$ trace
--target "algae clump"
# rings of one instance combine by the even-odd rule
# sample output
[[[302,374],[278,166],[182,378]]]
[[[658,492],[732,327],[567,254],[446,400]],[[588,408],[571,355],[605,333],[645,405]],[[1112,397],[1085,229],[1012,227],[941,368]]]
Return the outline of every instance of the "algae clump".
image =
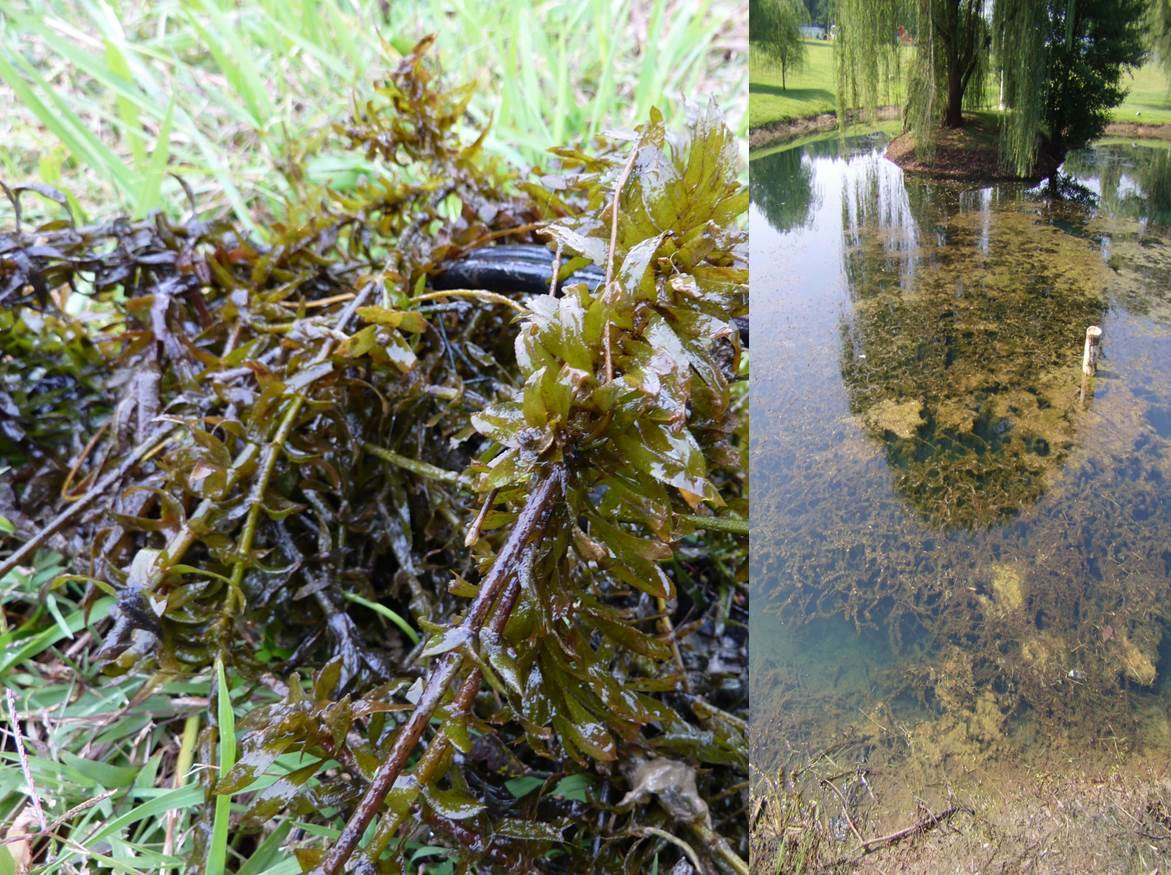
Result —
[[[991,583],[997,607],[1007,611],[1018,611],[1023,607],[1026,593],[1023,576],[1017,568],[1007,564],[998,564],[993,566],[993,574]]]
[[[876,404],[865,413],[864,420],[867,426],[875,431],[888,432],[903,440],[910,440],[925,423],[922,413],[922,402],[912,399],[900,402],[894,399],[888,399]]]
[[[1155,663],[1145,650],[1136,644],[1125,635],[1120,638],[1121,657],[1123,672],[1129,679],[1142,686],[1152,686],[1157,678],[1157,669]]]

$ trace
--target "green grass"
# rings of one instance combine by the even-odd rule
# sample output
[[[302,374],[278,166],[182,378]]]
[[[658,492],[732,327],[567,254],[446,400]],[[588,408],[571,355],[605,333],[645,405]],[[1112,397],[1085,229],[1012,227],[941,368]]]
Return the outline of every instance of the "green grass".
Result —
[[[750,155],[752,160],[769,156],[777,152],[798,148],[814,143],[837,138],[841,135],[836,127],[830,131],[820,130],[797,138],[784,140],[752,151]],[[859,136],[879,132],[884,133],[893,139],[901,132],[901,120],[886,120],[875,123],[863,122],[848,126],[844,132],[845,136]]]
[[[790,120],[836,111],[832,44],[818,41],[807,41],[807,63],[804,69],[788,75],[787,88],[782,89],[779,67],[765,58],[753,46],[749,54],[749,115],[751,127],[760,127],[776,121]],[[1113,111],[1114,121],[1154,124],[1171,124],[1171,83],[1162,67],[1149,62],[1124,80],[1129,90],[1126,100]]]
[[[755,47],[749,49],[749,118],[752,127],[759,127],[776,121],[793,119],[836,111],[836,101],[832,45],[827,42],[806,40],[806,64],[801,70],[789,73],[786,78],[787,88],[782,88],[779,66],[764,57]]]
[[[1120,122],[1134,122],[1150,124],[1171,124],[1171,83],[1163,67],[1149,62],[1123,81],[1129,88],[1127,99],[1112,112],[1114,120]]]
[[[35,849],[34,874],[89,872],[189,872],[188,857],[197,829],[211,829],[210,865],[225,859],[231,871],[274,874],[299,872],[278,849],[290,830],[301,825],[295,818],[281,818],[268,825],[262,840],[249,843],[243,851],[231,847],[228,816],[232,800],[220,796],[208,807],[204,778],[215,766],[228,767],[236,753],[232,714],[277,699],[271,690],[220,683],[213,699],[213,672],[189,678],[128,676],[101,680],[88,657],[113,600],[103,596],[86,610],[81,584],[72,582],[53,588],[53,581],[65,570],[59,555],[42,550],[31,567],[15,570],[0,581],[0,688],[12,694],[17,720],[10,720],[7,698],[0,698],[4,739],[0,754],[0,873]],[[254,786],[266,784],[304,764],[291,755]],[[220,741],[208,728],[208,714],[215,712]],[[43,829],[35,800],[45,816]]]
[[[744,67],[734,50],[743,40],[740,6],[733,0],[550,0],[525,5],[505,0],[422,0],[384,4],[371,0],[165,0],[151,3],[98,0],[6,0],[0,3],[0,114],[6,130],[0,157],[0,178],[12,183],[39,181],[71,192],[75,212],[124,210],[139,216],[155,208],[183,211],[187,200],[174,172],[191,184],[202,210],[230,209],[246,224],[265,212],[280,212],[288,160],[309,153],[309,174],[338,184],[363,172],[361,160],[320,150],[321,135],[380,74],[426,33],[438,34],[439,55],[453,80],[480,84],[470,108],[469,136],[492,122],[488,146],[511,162],[528,168],[549,149],[644,120],[653,105],[678,118],[685,98],[716,98],[737,130],[745,130]]]

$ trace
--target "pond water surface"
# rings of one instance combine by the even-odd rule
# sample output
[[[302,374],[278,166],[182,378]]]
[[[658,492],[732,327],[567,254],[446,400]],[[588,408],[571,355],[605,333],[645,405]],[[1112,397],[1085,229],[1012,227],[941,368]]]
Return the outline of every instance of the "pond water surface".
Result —
[[[1007,762],[1047,745],[1171,752],[1171,238],[1168,149],[1108,144],[1070,156],[1061,200],[1019,184],[984,186],[911,179],[882,157],[883,134],[841,139],[835,136],[751,161],[752,353],[752,761],[768,770],[809,762],[827,751],[840,751],[839,764],[879,768],[913,795],[926,774],[967,774],[992,758]],[[1103,360],[1093,380],[1081,375],[1082,341],[1091,324],[1104,330]]]

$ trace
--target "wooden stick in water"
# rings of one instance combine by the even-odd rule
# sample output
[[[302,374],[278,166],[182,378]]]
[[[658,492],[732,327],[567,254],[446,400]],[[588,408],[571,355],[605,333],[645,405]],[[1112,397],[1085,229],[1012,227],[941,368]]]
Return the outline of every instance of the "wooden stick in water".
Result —
[[[1091,377],[1095,374],[1101,346],[1102,330],[1099,326],[1089,326],[1086,331],[1082,365],[1083,374]]]

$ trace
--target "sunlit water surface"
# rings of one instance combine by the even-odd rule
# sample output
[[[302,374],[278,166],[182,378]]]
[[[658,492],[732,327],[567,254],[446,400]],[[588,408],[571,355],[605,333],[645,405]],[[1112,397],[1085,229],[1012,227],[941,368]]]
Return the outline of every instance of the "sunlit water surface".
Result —
[[[751,161],[752,445],[752,756],[754,765],[772,769],[836,750],[849,766],[871,765],[912,783],[927,772],[960,772],[1056,743],[1171,751],[1171,240],[1168,149],[1106,145],[1071,156],[1065,169],[1073,181],[1057,201],[1021,185],[946,184],[908,177],[881,156],[885,140],[878,134],[840,141],[836,136]],[[1082,340],[1090,324],[1104,329],[1103,360],[1093,381],[1081,376]]]

